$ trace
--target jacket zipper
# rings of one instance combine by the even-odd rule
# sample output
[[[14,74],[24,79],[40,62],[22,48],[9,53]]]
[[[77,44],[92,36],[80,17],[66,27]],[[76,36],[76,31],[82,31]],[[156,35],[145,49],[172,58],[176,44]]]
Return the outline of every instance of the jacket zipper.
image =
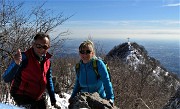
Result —
[[[88,79],[87,74],[87,70],[86,65],[85,63],[85,67],[86,77],[86,81],[88,92],[89,92]]]

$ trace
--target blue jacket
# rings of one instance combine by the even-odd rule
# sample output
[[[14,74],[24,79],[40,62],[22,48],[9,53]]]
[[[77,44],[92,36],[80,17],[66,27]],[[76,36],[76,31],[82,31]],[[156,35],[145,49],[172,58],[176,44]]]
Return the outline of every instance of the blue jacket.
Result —
[[[97,79],[97,75],[94,70],[93,67],[93,58],[91,61],[85,64],[81,61],[80,62],[79,71],[76,76],[76,79],[73,91],[71,97],[71,98],[75,97],[77,93],[82,92],[86,92],[91,93],[98,92],[101,98],[107,99],[110,100],[110,99],[114,101],[114,97],[112,83],[110,82],[110,78],[107,70],[105,65],[102,60],[98,60],[97,62],[98,72],[100,76],[100,79]]]

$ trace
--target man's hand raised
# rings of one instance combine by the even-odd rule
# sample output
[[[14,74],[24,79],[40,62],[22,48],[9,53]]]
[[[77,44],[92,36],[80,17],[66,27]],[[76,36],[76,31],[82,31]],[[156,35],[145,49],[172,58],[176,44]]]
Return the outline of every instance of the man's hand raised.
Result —
[[[14,56],[14,60],[17,65],[20,65],[22,61],[22,56],[21,51],[22,50],[18,49],[16,54]]]

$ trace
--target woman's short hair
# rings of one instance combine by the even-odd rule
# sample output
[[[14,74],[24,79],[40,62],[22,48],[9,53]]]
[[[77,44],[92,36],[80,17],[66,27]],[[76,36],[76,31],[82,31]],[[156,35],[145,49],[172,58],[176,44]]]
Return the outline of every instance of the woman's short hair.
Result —
[[[80,44],[79,49],[79,50],[83,50],[81,49],[87,47],[92,47],[92,48],[94,52],[94,45],[92,41],[91,40],[88,40],[84,41]]]

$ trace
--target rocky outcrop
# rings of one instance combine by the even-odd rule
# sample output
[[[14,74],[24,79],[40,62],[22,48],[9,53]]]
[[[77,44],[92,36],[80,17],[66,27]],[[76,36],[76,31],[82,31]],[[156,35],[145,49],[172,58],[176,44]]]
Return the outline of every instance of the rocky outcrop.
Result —
[[[163,67],[159,61],[152,57],[148,55],[148,53],[144,47],[134,42],[125,42],[127,43],[120,44],[116,46],[107,54],[105,58],[107,62],[109,62],[110,67],[113,80],[113,86],[115,86],[115,91],[116,99],[120,99],[119,101],[123,101],[118,104],[121,104],[121,108],[128,109],[135,109],[134,106],[139,108],[146,109],[144,108],[162,109],[162,108],[166,102],[167,102],[171,95],[175,93],[177,88],[180,86],[180,80],[177,75]],[[174,95],[177,97],[172,97],[171,99],[163,109],[180,109],[180,91],[179,91]],[[136,103],[136,99],[140,99],[138,98],[142,99],[140,102]],[[124,92],[119,94],[118,90],[122,90],[119,92]],[[122,66],[123,64],[128,66]],[[134,79],[129,79],[129,78],[133,78]],[[121,98],[125,99],[121,100]],[[143,103],[143,105],[140,104]],[[118,83],[117,85],[115,84]],[[145,106],[147,107],[142,107]]]
[[[115,106],[111,107],[113,106],[109,103],[110,102],[106,100],[101,98],[100,97],[98,93],[88,94],[90,93],[82,93],[78,95],[73,99],[73,102],[69,105],[69,109],[78,109],[82,108],[91,109],[120,109]]]

